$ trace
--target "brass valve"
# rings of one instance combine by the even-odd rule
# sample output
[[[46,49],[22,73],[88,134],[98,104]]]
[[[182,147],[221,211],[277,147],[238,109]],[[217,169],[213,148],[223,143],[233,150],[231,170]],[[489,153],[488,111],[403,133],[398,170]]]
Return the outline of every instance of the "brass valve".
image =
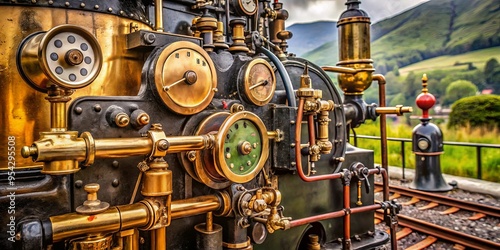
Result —
[[[80,206],[76,208],[76,212],[82,214],[97,214],[102,212],[109,208],[109,203],[100,201],[97,196],[97,193],[100,187],[99,184],[95,183],[91,183],[84,186],[84,189],[87,193],[87,200]]]

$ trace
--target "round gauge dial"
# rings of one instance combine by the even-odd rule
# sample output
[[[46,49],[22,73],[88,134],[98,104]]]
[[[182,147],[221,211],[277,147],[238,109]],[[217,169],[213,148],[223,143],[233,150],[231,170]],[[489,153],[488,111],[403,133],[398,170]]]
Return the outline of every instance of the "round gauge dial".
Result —
[[[241,87],[243,93],[241,93],[248,101],[258,106],[262,106],[270,102],[274,95],[276,87],[276,78],[273,70],[270,64],[264,59],[259,58],[251,61],[243,68],[243,83]]]
[[[35,88],[41,91],[45,92],[50,84],[55,84],[61,87],[69,89],[73,89],[85,87],[93,81],[99,74],[102,64],[102,53],[99,44],[92,34],[80,27],[71,25],[62,25],[53,28],[47,32],[38,33],[26,39],[20,49],[19,58],[18,58],[22,75]]]
[[[234,3],[238,12],[243,15],[253,15],[256,13],[258,5],[257,2],[257,0],[234,0]]]
[[[420,139],[417,144],[418,148],[421,150],[427,150],[429,146],[429,144],[428,140],[424,139]]]
[[[217,79],[214,65],[208,54],[200,47],[193,43],[182,41],[173,43],[167,47],[159,54],[157,62],[155,66],[154,75],[155,86],[160,98],[169,109],[179,114],[189,115],[197,113],[206,108],[211,102],[216,90]]]
[[[268,157],[268,149],[269,145],[267,131],[262,121],[253,113],[243,111],[234,114],[228,117],[221,127],[217,136],[217,144],[215,148],[215,160],[218,172],[229,180],[236,183],[244,183],[249,181],[257,175],[263,167]]]

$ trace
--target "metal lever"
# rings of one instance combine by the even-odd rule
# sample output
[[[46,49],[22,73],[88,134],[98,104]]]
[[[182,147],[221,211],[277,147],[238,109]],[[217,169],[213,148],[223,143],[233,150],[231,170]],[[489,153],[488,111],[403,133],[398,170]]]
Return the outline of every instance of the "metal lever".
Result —
[[[359,176],[358,177],[360,181],[364,181],[365,183],[365,190],[367,194],[370,193],[370,187],[371,189],[370,183],[368,177],[369,169],[365,167],[359,171]]]

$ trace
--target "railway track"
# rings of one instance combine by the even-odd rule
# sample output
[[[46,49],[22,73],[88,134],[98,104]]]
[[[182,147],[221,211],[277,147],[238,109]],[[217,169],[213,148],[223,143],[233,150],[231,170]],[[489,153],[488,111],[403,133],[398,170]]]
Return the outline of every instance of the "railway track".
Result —
[[[455,244],[454,249],[468,248],[479,249],[500,249],[500,243],[492,241],[432,223],[424,220],[418,219],[401,213],[398,217],[399,226],[403,228],[396,233],[396,238],[398,241],[414,232],[418,232],[427,235],[427,237],[406,249],[423,249],[432,245],[439,241],[439,240]],[[390,185],[390,200],[406,196],[410,200],[400,203],[404,206],[410,206],[422,201],[428,202],[417,210],[428,210],[443,205],[449,208],[438,213],[444,216],[456,213],[459,211],[469,211],[475,214],[465,219],[472,220],[478,220],[487,216],[500,218],[500,208],[483,204],[461,200],[433,193],[424,192],[402,187]],[[383,211],[377,211],[375,215],[376,224],[383,221]],[[381,190],[382,185],[375,182],[376,192]]]

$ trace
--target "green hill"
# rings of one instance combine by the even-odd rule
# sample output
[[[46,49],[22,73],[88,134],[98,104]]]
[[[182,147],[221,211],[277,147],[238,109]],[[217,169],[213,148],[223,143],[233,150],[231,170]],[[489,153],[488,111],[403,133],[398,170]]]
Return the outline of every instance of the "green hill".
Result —
[[[396,16],[379,22],[372,26],[372,58],[379,73],[387,73],[396,67],[401,68],[431,58],[447,55],[457,55],[471,51],[500,46],[500,5],[498,0],[431,0]],[[338,60],[337,38],[317,46],[319,47],[301,55],[319,65],[334,65]],[[311,25],[307,28],[312,30],[315,28]],[[293,36],[300,36],[299,31]]]
[[[289,51],[296,54],[296,55],[301,56],[305,53],[314,49],[328,42],[337,40],[337,33],[336,22],[332,21],[320,21],[312,23],[302,23],[294,24],[286,28],[293,33],[293,37],[288,41],[289,47]]]
[[[373,38],[377,39],[372,43],[372,57],[376,62],[380,72],[390,71],[394,66],[403,67],[426,59],[449,54],[454,55],[500,45],[500,6],[497,0],[432,0],[405,12],[395,17],[385,20],[373,25]]]

